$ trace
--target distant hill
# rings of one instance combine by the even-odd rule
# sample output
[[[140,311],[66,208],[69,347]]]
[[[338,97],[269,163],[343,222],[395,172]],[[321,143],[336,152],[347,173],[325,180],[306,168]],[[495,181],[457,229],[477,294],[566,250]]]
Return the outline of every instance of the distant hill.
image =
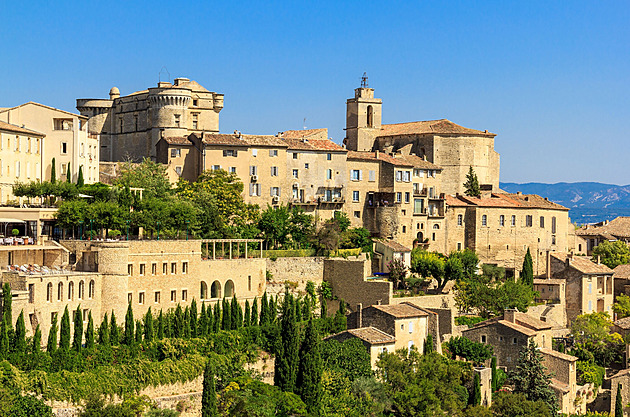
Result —
[[[537,194],[571,209],[569,214],[573,222],[581,224],[586,223],[593,223],[612,219],[619,216],[630,216],[630,185],[623,186],[593,182],[577,182],[575,183],[558,183],[554,184],[538,183],[500,183],[500,188],[507,192],[514,193],[520,191],[526,194]]]

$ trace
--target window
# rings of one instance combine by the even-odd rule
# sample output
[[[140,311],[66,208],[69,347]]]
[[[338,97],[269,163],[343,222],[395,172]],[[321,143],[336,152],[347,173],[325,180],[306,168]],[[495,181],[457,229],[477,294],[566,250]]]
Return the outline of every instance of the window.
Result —
[[[412,349],[414,345],[414,341],[409,341],[408,344],[408,350],[411,351],[411,349]]]
[[[396,195],[396,201],[397,203],[401,203],[402,201],[402,194],[401,192],[397,192]]]
[[[85,288],[85,284],[83,280],[82,279],[79,283],[78,288],[78,298],[80,299],[84,299]]]
[[[305,169],[309,169],[309,163],[305,163],[304,165]]]
[[[463,216],[462,214],[458,214],[457,219],[457,224],[458,226],[462,226],[463,224]]]
[[[73,119],[54,119],[54,130],[72,130],[73,125],[72,120]]]
[[[333,160],[332,159],[332,155],[331,153],[327,153],[326,159],[329,161]]]
[[[258,149],[252,149],[252,156],[255,157],[257,156]]]
[[[136,115],[134,115],[134,125],[135,131],[138,131],[138,116]]]
[[[139,304],[144,304],[145,300],[145,293],[143,292],[139,292],[138,300]]]
[[[280,188],[278,187],[271,187],[270,190],[270,196],[280,196]]]
[[[361,170],[351,170],[351,180],[354,181],[360,181],[362,176],[361,174],[362,174]]]
[[[144,276],[145,275],[146,265],[144,264],[140,264],[139,267],[139,274],[140,276]]]
[[[405,203],[410,203],[410,192],[405,192]]]
[[[368,179],[370,182],[374,182],[375,180],[375,171],[373,170],[369,170],[369,177]]]
[[[128,293],[128,304],[132,303],[133,297],[132,293]]]
[[[119,133],[123,133],[124,123],[122,118],[120,118],[119,121]]]
[[[295,152],[292,154],[292,158],[294,159],[298,159],[298,154],[299,153]]]
[[[406,227],[404,224],[402,227],[402,233],[406,233]]]
[[[436,239],[436,233],[432,233],[432,241],[435,241]]]
[[[229,149],[231,150],[223,150],[223,156],[226,157],[236,157],[238,156],[238,152],[237,150],[233,150]]]
[[[162,294],[158,291],[157,290],[154,294],[154,302],[156,303],[160,303],[161,295]]]
[[[328,169],[327,171],[326,178],[329,180],[331,180],[333,176],[333,172],[332,169]]]
[[[410,321],[408,325],[409,333],[413,333],[413,323],[414,325],[413,321]]]
[[[544,224],[544,217],[542,216],[540,216],[540,228],[544,228],[545,227]]]
[[[367,111],[367,115],[366,124],[368,128],[372,128],[373,126],[373,121],[374,117],[373,112],[373,106],[369,105],[368,104]]]
[[[34,284],[29,284],[28,288],[29,296],[29,303],[34,303]]]
[[[360,195],[359,191],[353,191],[352,194],[353,202],[359,202]]]
[[[187,290],[182,290],[182,301],[187,301]]]
[[[298,169],[293,169],[292,172],[292,177],[295,179],[299,178],[298,177],[299,172]]]
[[[482,215],[482,226],[487,226],[487,215],[483,214],[485,215]]]
[[[402,182],[402,171],[396,171],[395,174],[395,180],[398,182]]]
[[[556,245],[556,236],[554,235],[552,235],[552,240],[551,244],[554,245]]]
[[[193,107],[197,107],[198,105],[198,99],[194,99],[192,100],[193,104]]]
[[[197,128],[198,130],[198,114],[193,114],[192,117],[192,128],[196,130]]]
[[[505,217],[504,215],[500,215],[499,218],[499,225],[503,227],[505,224]]]
[[[181,166],[176,166],[175,168],[176,174],[180,176],[182,175],[183,167]]]
[[[252,279],[251,276],[252,275],[248,276],[248,291],[252,291],[251,290]]]
[[[176,290],[171,290],[171,298],[170,296],[171,302],[176,302]]]
[[[180,119],[181,115],[177,114],[175,114],[174,117],[174,121],[175,127],[180,127]]]
[[[360,217],[360,211],[355,211],[353,212],[354,218],[355,218],[359,219]]]
[[[252,177],[253,176],[257,175],[257,166],[250,166],[249,169],[249,173]]]
[[[463,243],[459,242],[457,244],[457,250],[460,251],[462,250],[462,244]]]
[[[420,199],[414,199],[414,214],[422,214],[424,210],[424,200]]]
[[[72,300],[74,297],[74,284],[73,282],[69,282],[68,287],[68,300]]]
[[[16,161],[15,164],[15,175],[16,177],[20,177],[21,169],[21,165],[20,161]],[[65,176],[65,173],[64,174]]]
[[[219,165],[213,165],[212,168],[213,171],[217,171],[221,169],[221,166]]]
[[[556,232],[556,217],[552,217],[551,226],[551,233],[555,234]]]
[[[235,167],[229,167],[228,171],[231,173],[232,173],[236,174],[237,172],[237,168]]]
[[[52,312],[51,315],[51,326],[52,324],[56,319],[57,317],[57,312]]]
[[[260,184],[256,184],[250,183],[250,196],[259,196],[261,195],[260,190]]]
[[[487,343],[487,336],[485,335],[481,335],[481,343]]]
[[[277,157],[278,155],[278,150],[274,149],[270,150],[269,151],[269,156],[272,157]],[[294,158],[295,160],[295,157]]]
[[[591,312],[592,310],[592,302],[590,299],[588,302],[588,312]]]
[[[409,171],[403,171],[403,182],[411,182],[411,172]]]
[[[93,280],[91,280],[88,286],[88,298],[91,299],[94,297],[95,293],[95,281]]]
[[[128,274],[129,276],[133,275],[133,264],[128,264]]]
[[[512,341],[512,344],[517,344],[518,342],[518,340],[515,336]]]
[[[52,283],[48,283],[47,286],[46,301],[50,302],[51,300],[52,302],[53,292],[53,287]]]
[[[272,166],[271,169],[271,174],[269,175],[273,176],[271,177],[278,176],[278,167],[274,166]]]
[[[531,215],[527,215],[526,218],[526,227],[532,227],[533,223],[533,216]]]
[[[176,274],[177,264],[176,262],[172,262],[171,264],[171,268],[170,270],[172,275],[175,274]]]
[[[517,216],[513,215],[511,217],[511,226],[514,226],[512,227],[516,226],[516,217]]]
[[[182,262],[182,274],[187,274],[188,272],[188,262]]]
[[[165,261],[163,264],[163,269],[162,267],[163,271],[163,275],[166,275],[168,271],[168,265]]]
[[[414,169],[413,173],[414,177],[418,177],[420,178],[424,177],[424,171],[421,169]]]

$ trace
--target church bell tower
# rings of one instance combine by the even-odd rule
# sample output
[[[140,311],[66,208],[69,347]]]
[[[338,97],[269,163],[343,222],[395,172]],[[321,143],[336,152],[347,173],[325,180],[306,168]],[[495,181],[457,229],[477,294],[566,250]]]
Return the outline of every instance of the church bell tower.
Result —
[[[372,151],[374,140],[381,127],[381,120],[382,100],[374,98],[374,89],[368,87],[368,79],[366,73],[364,73],[361,82],[361,87],[355,89],[355,97],[347,100],[346,105],[346,137],[344,141],[348,150],[359,151]]]

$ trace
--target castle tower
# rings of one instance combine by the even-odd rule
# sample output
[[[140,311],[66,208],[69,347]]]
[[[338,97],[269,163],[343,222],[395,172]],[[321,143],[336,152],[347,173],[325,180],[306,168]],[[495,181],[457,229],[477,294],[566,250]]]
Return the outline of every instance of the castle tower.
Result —
[[[364,73],[360,88],[355,89],[355,97],[347,100],[346,105],[346,134],[345,143],[348,150],[359,151],[371,151],[373,147],[374,139],[381,127],[381,122],[382,100],[374,98],[374,89],[368,87],[367,75]]]

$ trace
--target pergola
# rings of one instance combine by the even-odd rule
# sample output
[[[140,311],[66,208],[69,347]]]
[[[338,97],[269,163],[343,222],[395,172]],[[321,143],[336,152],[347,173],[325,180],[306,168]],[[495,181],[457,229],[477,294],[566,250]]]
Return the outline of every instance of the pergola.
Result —
[[[262,239],[202,239],[202,245],[205,244],[206,252],[208,259],[216,259],[217,249],[217,244],[221,244],[221,254],[225,256],[226,250],[226,246],[228,247],[229,255],[227,259],[234,259],[233,254],[236,253],[238,259],[238,254],[240,253],[241,243],[244,247],[244,257],[248,259],[248,248],[249,244],[258,244],[258,249],[251,253],[258,254],[258,258],[263,258]],[[210,258],[210,244],[212,244],[212,255]]]

